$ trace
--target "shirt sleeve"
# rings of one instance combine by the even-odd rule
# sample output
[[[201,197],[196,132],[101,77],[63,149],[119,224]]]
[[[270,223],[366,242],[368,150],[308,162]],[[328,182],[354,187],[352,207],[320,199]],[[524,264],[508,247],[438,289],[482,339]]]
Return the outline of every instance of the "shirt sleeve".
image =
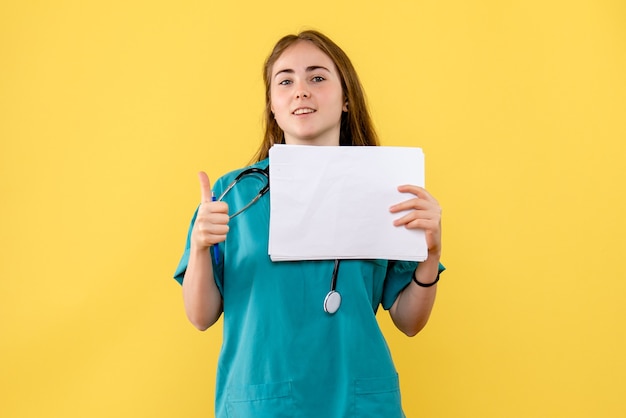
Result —
[[[198,211],[199,206],[195,211],[191,220],[188,230],[186,242],[184,252],[181,258],[174,274],[174,279],[182,285],[189,259],[190,245],[192,231],[194,226]]]
[[[382,301],[382,305],[385,310],[389,310],[392,306],[401,291],[410,284],[414,276],[415,271],[419,263],[411,261],[389,261],[387,269],[387,273],[383,289]],[[445,267],[439,262],[439,274],[445,270]]]

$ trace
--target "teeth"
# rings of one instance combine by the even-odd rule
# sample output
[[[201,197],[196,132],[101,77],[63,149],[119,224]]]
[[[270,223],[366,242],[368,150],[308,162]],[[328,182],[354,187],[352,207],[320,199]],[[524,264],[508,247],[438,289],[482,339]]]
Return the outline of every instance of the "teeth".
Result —
[[[304,108],[302,109],[298,109],[295,111],[294,112],[295,115],[299,115],[303,114],[312,113],[314,112],[314,110],[309,108]]]

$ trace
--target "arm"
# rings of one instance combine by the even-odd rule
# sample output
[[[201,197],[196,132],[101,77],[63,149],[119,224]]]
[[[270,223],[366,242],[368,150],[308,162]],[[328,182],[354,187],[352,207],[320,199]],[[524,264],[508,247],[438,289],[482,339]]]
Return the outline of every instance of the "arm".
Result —
[[[213,269],[210,252],[211,246],[225,240],[228,229],[228,205],[223,202],[212,202],[209,179],[204,172],[199,174],[201,186],[202,200],[192,232],[189,261],[183,282],[183,297],[186,314],[192,324],[200,330],[206,330],[217,321],[223,310],[223,302],[213,276]]]
[[[428,256],[427,260],[419,264],[414,274],[417,281],[424,284],[434,283],[438,274],[439,264],[441,253],[441,209],[437,201],[424,189],[417,186],[406,185],[398,187],[400,192],[413,193],[415,197],[392,207],[390,212],[395,213],[410,210],[410,212],[395,221],[394,225],[414,229],[421,229],[425,231],[428,250]],[[412,281],[398,296],[390,310],[391,317],[395,325],[403,332],[409,336],[413,336],[423,329],[429,319],[435,300],[437,285],[429,287],[423,287]]]

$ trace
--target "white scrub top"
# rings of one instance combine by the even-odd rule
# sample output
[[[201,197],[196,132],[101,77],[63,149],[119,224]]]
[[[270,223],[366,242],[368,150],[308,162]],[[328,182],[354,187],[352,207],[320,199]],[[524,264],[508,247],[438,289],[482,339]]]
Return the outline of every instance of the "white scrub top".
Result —
[[[390,353],[375,316],[379,304],[389,310],[400,291],[410,283],[417,264],[413,262],[377,260],[341,260],[336,288],[343,298],[339,309],[333,316],[323,310],[324,299],[330,288],[334,261],[304,261],[272,262],[268,254],[269,210],[269,193],[262,198],[231,221],[226,241],[219,245],[219,260],[213,259],[216,282],[223,298],[224,313],[222,346],[218,364],[215,407],[217,417],[240,417],[261,418],[268,417],[331,418],[358,417],[387,418],[404,417],[401,405],[398,377]],[[246,176],[225,197],[231,214],[246,205],[265,184],[261,177]],[[189,229],[186,248],[174,277],[181,283],[187,266],[191,233],[195,218],[195,213]],[[218,197],[241,170],[224,175],[214,184],[214,192]],[[267,159],[253,165],[264,169],[269,164]]]

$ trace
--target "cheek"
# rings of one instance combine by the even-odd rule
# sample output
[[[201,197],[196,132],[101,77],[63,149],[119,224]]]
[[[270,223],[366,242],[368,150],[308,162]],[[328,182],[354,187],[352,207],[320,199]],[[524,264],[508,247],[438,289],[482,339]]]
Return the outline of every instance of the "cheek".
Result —
[[[276,113],[280,111],[282,109],[283,105],[280,96],[273,94],[272,95],[270,99],[270,108],[272,112],[272,113]]]
[[[275,119],[279,122],[287,117],[290,111],[290,104],[289,100],[284,95],[278,94],[271,96],[270,102],[270,108],[273,114]]]
[[[279,98],[281,97],[272,96],[270,103],[270,108],[274,119],[280,128],[283,129],[283,124],[286,117],[284,112],[287,112],[285,103]]]

